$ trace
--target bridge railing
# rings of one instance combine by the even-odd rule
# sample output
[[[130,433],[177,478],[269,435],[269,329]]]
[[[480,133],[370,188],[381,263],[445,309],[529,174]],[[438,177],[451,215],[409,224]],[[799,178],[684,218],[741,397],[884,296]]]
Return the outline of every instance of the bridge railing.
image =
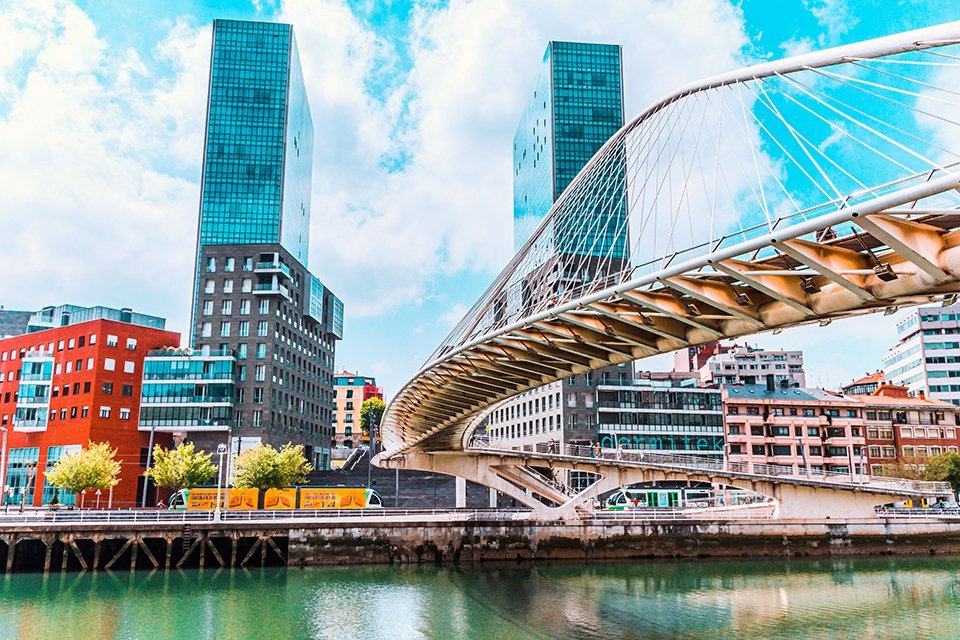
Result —
[[[607,449],[597,446],[562,444],[556,441],[524,446],[523,451],[561,457],[572,457],[585,460],[601,460],[630,463],[641,463],[645,465],[692,471],[730,473],[781,479],[790,478],[836,484],[859,485],[898,491],[925,492],[933,494],[951,494],[949,483],[924,481],[874,476],[869,474],[847,473],[805,468],[798,471],[791,466],[712,458],[704,456],[653,452],[619,449]],[[485,438],[474,438],[470,448],[515,453],[519,451],[505,448]]]
[[[221,522],[258,522],[323,520],[327,521],[342,518],[413,518],[420,517],[481,520],[496,520],[511,519],[516,514],[528,511],[523,509],[456,509],[422,508],[400,509],[383,509],[307,510],[276,510],[220,511],[219,516]],[[57,510],[37,509],[24,512],[0,513],[0,527],[22,524],[178,524],[217,522],[217,513],[211,510],[184,511],[146,510]]]

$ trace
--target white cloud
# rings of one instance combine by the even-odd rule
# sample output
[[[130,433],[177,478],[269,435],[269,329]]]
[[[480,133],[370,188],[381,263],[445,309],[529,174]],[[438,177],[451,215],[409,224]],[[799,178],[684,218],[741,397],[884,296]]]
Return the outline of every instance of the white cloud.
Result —
[[[447,6],[422,5],[417,11],[409,43],[411,67],[407,73],[394,44],[378,36],[341,1],[288,0],[279,19],[294,22],[316,125],[311,269],[345,299],[349,316],[384,315],[434,299],[461,302],[460,275],[495,274],[512,254],[511,140],[548,39],[588,40],[623,43],[627,117],[668,90],[702,76],[735,67],[746,42],[740,12],[723,0],[643,0],[592,4],[573,1],[456,0]],[[158,29],[161,41],[146,60],[131,50],[112,48],[86,14],[68,1],[0,6],[0,172],[5,187],[0,196],[5,246],[18,248],[3,254],[1,295],[8,307],[60,303],[127,305],[169,317],[173,329],[185,330],[190,301],[209,52],[210,28],[194,28],[188,18]]]
[[[184,161],[196,168],[202,143],[202,129],[181,102],[203,100],[206,85],[192,86],[190,74],[178,74],[175,80],[137,89],[146,68],[133,51],[111,51],[88,16],[70,3],[10,5],[0,11],[0,24],[14,25],[17,55],[0,63],[4,81],[0,102],[0,173],[3,177],[2,210],[5,246],[18,250],[4,252],[0,268],[4,274],[2,294],[7,301],[25,301],[28,306],[62,303],[132,305],[145,312],[184,317],[188,303],[184,282],[189,282],[195,237],[195,220],[198,197],[194,179],[184,179]],[[204,34],[180,27],[158,48],[159,55],[186,68],[204,64],[209,48],[201,60],[182,58],[197,53]]]

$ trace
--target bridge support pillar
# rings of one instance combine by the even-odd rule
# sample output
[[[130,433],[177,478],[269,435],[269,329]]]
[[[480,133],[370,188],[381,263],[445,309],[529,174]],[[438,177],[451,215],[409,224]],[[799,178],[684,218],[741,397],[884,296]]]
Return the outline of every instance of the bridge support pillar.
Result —
[[[495,489],[491,488],[489,490],[489,501],[488,506],[491,508],[497,508],[498,504],[498,493]]]
[[[467,506],[466,499],[466,479],[462,477],[458,476],[455,479],[455,488],[456,500],[455,504],[456,508],[464,508]]]

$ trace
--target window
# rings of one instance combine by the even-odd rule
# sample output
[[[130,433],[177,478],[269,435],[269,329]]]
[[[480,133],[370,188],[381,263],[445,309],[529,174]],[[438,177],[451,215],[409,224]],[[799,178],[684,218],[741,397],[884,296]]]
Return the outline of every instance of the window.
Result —
[[[761,425],[751,425],[751,435],[758,436],[763,436],[763,426]]]
[[[262,315],[269,314],[270,310],[269,311],[270,301],[265,299],[260,301],[259,306],[259,313]]]
[[[207,279],[205,282],[204,293],[211,294],[215,293],[215,281],[211,279]]]
[[[262,413],[259,409],[253,412],[253,427],[262,427]]]
[[[89,343],[91,346],[96,344],[97,339],[97,335],[95,334],[91,334],[90,338]]]
[[[101,406],[99,412],[99,418],[109,418],[111,413],[111,408],[108,406]]]
[[[264,391],[262,387],[258,387],[253,389],[253,404],[263,404],[264,395]]]
[[[223,284],[223,293],[228,294],[233,293],[233,279],[226,279]]]
[[[103,382],[102,385],[102,393],[109,395],[113,393],[113,382]]]
[[[216,258],[212,257],[208,257],[206,263],[206,272],[216,272]]]
[[[137,348],[138,343],[136,339],[132,338],[128,338],[126,341],[126,348],[130,350],[136,350]]]
[[[238,346],[238,358],[243,359],[247,358],[247,343],[240,343]]]
[[[238,337],[249,337],[249,321],[240,321],[238,328]]]
[[[911,427],[901,427],[900,432],[901,430],[901,437],[910,438],[914,437],[913,430]]]
[[[231,334],[231,324],[228,320],[223,322],[221,322],[220,337],[229,337]]]
[[[232,300],[222,300],[221,315],[232,315]]]
[[[231,257],[226,259],[225,264],[224,271],[229,272],[233,272],[235,265],[235,259]]]
[[[256,366],[255,373],[255,381],[265,381],[265,365],[261,364]]]
[[[266,337],[268,334],[268,322],[264,321],[259,321],[258,326],[257,335],[260,337]]]
[[[248,299],[240,300],[239,311],[240,315],[250,315],[250,302]]]
[[[123,384],[122,387],[121,395],[125,397],[132,397],[133,393],[133,384]]]
[[[111,358],[105,358],[104,363],[104,370],[110,371],[114,371],[116,368],[116,363],[115,359]]]
[[[132,374],[135,373],[135,362],[131,361],[124,361],[124,373]]]
[[[131,411],[129,408],[119,408],[119,418],[122,420],[130,420]]]
[[[201,337],[211,337],[212,333],[212,322],[203,322],[201,329]]]
[[[252,290],[252,278],[243,278],[241,282],[241,291],[244,293],[250,293]]]
[[[202,313],[206,316],[212,315],[213,311],[213,300],[208,300],[203,302],[203,309]]]
[[[116,347],[118,344],[118,337],[114,335],[109,335],[108,333],[106,346],[111,347]]]
[[[266,358],[266,344],[262,343],[257,343],[256,358]]]

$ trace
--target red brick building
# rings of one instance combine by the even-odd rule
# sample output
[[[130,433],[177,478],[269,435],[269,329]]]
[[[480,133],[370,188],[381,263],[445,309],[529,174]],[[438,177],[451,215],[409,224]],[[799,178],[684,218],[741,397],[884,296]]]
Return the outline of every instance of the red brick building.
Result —
[[[119,484],[113,490],[112,507],[135,506],[144,469],[149,433],[138,431],[143,360],[150,350],[180,344],[180,334],[161,329],[164,320],[123,311],[123,321],[104,318],[122,313],[94,307],[96,319],[71,323],[0,340],[0,427],[6,431],[7,450],[3,452],[5,503],[19,504],[26,486],[27,504],[44,505],[53,497],[54,489],[45,483],[45,473],[61,457],[92,442],[107,441],[117,449],[122,468]],[[59,494],[59,501],[64,504],[79,503],[81,497]],[[97,502],[93,495],[83,497],[84,506],[91,507]],[[36,477],[28,484],[30,463],[36,463]],[[158,435],[157,443],[168,447],[169,436]],[[109,497],[105,491],[100,500],[101,507],[107,507]]]
[[[889,384],[880,384],[872,395],[853,396],[863,404],[867,455],[871,473],[882,474],[884,466],[897,465],[923,465],[923,459],[949,451],[957,452],[960,447],[960,407],[944,401],[924,398],[922,391],[918,397],[910,396],[907,387]]]

